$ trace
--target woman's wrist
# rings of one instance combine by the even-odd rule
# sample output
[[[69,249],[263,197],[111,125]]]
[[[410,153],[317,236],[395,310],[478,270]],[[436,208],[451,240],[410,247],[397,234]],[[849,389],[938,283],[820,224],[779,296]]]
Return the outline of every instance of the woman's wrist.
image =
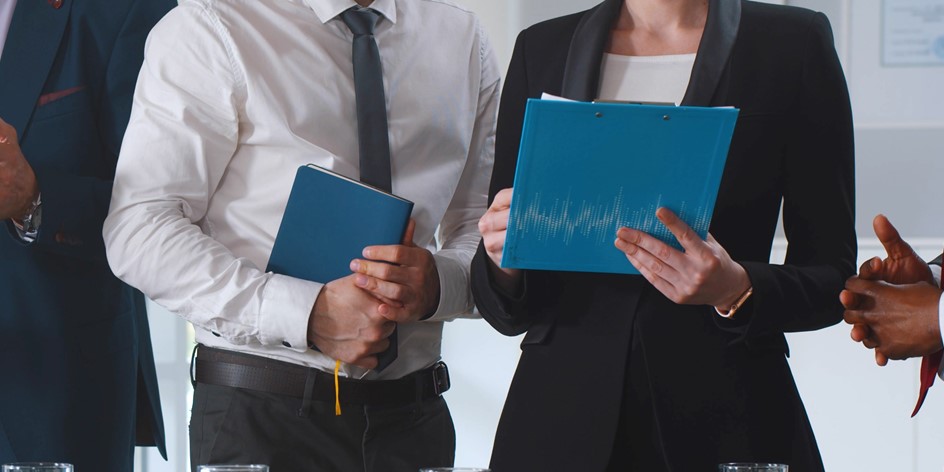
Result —
[[[735,282],[727,286],[731,288],[726,292],[724,297],[720,298],[714,306],[720,313],[724,313],[736,304],[740,305],[739,301],[744,298],[746,293],[752,290],[752,285],[746,270],[739,264],[734,263],[736,270],[736,274],[734,278]]]

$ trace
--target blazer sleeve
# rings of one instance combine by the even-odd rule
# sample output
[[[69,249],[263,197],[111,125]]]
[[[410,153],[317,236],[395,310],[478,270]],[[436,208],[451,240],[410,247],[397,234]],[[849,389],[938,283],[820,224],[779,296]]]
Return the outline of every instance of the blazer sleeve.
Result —
[[[95,175],[82,174],[54,166],[34,168],[42,197],[42,222],[36,240],[30,245],[32,249],[51,252],[61,255],[106,263],[102,232],[103,223],[108,211],[115,165],[117,161],[123,135],[129,119],[134,86],[143,60],[144,43],[148,33],[155,23],[176,4],[171,0],[136,0],[131,4],[120,28],[117,32],[101,83],[96,85],[100,90],[95,112],[97,136],[88,138],[98,140],[97,148],[101,150],[98,157],[102,171]],[[61,144],[57,149],[68,149],[89,144],[78,142]]]
[[[488,204],[490,205],[499,191],[513,186],[519,144],[522,130],[525,107],[529,96],[525,57],[527,29],[518,36],[501,96],[496,135],[495,162],[489,188]],[[501,333],[510,336],[518,335],[528,330],[532,322],[526,304],[530,273],[524,270],[523,293],[513,294],[503,293],[494,282],[489,269],[490,260],[485,252],[484,244],[480,243],[472,262],[471,275],[472,291],[476,306],[484,319]]]
[[[747,311],[747,322],[738,327],[745,338],[788,332],[813,330],[832,325],[842,320],[842,307],[837,298],[847,278],[854,274],[857,245],[854,224],[854,149],[852,117],[847,86],[834,46],[831,29],[824,14],[812,15],[804,46],[805,50],[802,69],[799,73],[799,96],[790,115],[792,127],[781,174],[784,183],[783,221],[788,247],[784,266],[755,262],[742,262],[753,284],[754,294]]]

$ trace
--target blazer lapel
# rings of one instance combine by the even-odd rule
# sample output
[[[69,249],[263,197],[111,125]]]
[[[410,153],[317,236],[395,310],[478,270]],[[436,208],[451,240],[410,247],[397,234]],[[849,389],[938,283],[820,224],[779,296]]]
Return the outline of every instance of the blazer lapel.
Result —
[[[623,0],[606,0],[582,17],[575,31],[569,50],[564,72],[562,95],[567,98],[582,101],[589,101],[597,98],[602,60],[612,27],[623,5]],[[682,105],[709,106],[718,86],[737,36],[741,12],[741,0],[710,0],[708,16],[703,36],[700,42],[690,81]]]
[[[741,14],[741,0],[710,0],[708,16],[703,36],[700,42],[689,83],[681,105],[702,106],[710,106],[723,74],[727,66],[730,55],[737,37]]]
[[[562,94],[565,98],[581,101],[589,101],[597,98],[602,60],[612,27],[618,16],[624,0],[606,0],[583,16],[574,33],[568,53],[563,77]]]
[[[56,0],[48,2],[44,0],[18,0],[0,64],[0,117],[15,128],[21,139],[26,126],[39,98],[58,50],[69,16],[72,0]]]

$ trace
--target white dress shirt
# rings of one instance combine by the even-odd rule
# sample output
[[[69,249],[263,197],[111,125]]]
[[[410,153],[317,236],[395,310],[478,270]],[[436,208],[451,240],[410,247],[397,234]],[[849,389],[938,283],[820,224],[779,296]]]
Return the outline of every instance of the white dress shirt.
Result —
[[[939,300],[939,312],[938,310],[940,334],[944,337],[944,295],[943,293]],[[933,264],[930,267],[937,286],[941,286],[942,271],[940,266]],[[939,368],[938,376],[944,381],[944,362],[942,362]]]
[[[118,276],[194,325],[198,343],[275,358],[331,371],[335,361],[307,347],[308,316],[323,285],[264,271],[298,166],[313,163],[351,177],[358,178],[358,145],[352,61],[352,34],[337,15],[356,4],[351,0],[185,0],[156,26],[150,35],[115,178],[114,191],[104,233],[110,265]],[[388,110],[393,192],[414,202],[415,243],[434,252],[441,283],[440,305],[431,320],[399,326],[399,358],[380,374],[345,364],[342,375],[369,378],[397,378],[438,361],[443,320],[473,315],[468,269],[480,238],[476,223],[485,210],[493,158],[494,130],[500,86],[498,65],[477,18],[467,10],[442,0],[377,0],[370,6],[383,15],[375,34],[381,55]]]
[[[2,56],[11,23],[17,0],[0,0],[0,59]]]

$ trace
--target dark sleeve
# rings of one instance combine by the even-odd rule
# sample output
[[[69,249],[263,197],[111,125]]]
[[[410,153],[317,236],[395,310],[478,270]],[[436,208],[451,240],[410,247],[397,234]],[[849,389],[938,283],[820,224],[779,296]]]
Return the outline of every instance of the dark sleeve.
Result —
[[[502,93],[497,124],[495,161],[489,191],[489,206],[499,191],[513,186],[515,170],[526,102],[529,97],[527,74],[525,63],[526,30],[518,36]],[[514,336],[527,331],[531,323],[526,304],[528,288],[528,271],[524,272],[523,292],[513,296],[501,292],[493,282],[489,268],[490,262],[484,248],[484,244],[480,244],[472,262],[471,275],[471,285],[476,306],[483,317],[498,331],[505,335]]]
[[[747,324],[743,329],[745,338],[779,333],[814,330],[835,324],[842,319],[842,308],[838,296],[847,278],[854,274],[857,245],[854,224],[854,150],[852,116],[847,87],[834,45],[831,29],[825,16],[817,13],[811,17],[805,39],[803,65],[798,74],[799,93],[788,123],[792,126],[782,170],[784,186],[783,221],[788,247],[784,266],[743,261],[754,288]]]
[[[108,211],[111,196],[113,175],[125,129],[129,120],[134,88],[143,59],[144,45],[147,35],[156,22],[177,3],[172,0],[137,0],[132,3],[117,35],[108,59],[95,116],[100,152],[99,158],[108,172],[93,176],[76,174],[63,169],[47,167],[35,170],[43,201],[42,220],[37,239],[32,245],[34,249],[82,259],[106,262],[102,232],[103,223]],[[70,146],[80,146],[84,143],[71,143]]]

